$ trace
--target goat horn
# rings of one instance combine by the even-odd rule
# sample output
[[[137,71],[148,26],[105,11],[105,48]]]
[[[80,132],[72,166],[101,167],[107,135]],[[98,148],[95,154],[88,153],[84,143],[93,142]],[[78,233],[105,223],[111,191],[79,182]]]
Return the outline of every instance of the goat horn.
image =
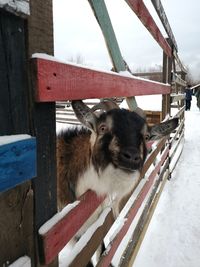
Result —
[[[119,109],[119,107],[114,101],[110,100],[104,100],[102,101],[96,105],[91,108],[91,109],[93,112],[100,109],[107,111],[114,109]]]

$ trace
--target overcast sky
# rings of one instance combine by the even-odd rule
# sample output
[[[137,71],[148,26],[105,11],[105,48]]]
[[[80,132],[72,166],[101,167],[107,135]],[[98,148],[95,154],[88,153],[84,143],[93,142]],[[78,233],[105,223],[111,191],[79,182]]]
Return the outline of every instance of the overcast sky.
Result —
[[[68,60],[74,57],[81,56],[85,64],[107,70],[111,69],[111,63],[101,31],[87,0],[54,0],[54,24],[55,56],[60,59],[64,60]],[[160,47],[128,6],[124,0],[105,0],[120,48],[123,57],[134,72],[139,68],[144,70],[150,67],[157,67],[162,64],[162,51]],[[200,0],[194,0],[187,1],[179,0],[162,0],[163,5],[177,43],[179,56],[185,66],[188,66],[194,78],[200,80]],[[150,0],[144,1],[153,17],[162,30],[164,37],[166,37],[165,32],[152,5]]]

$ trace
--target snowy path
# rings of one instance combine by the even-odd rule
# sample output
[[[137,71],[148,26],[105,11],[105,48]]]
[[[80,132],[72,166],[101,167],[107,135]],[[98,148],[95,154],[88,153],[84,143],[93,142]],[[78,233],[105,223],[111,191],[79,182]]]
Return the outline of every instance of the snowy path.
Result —
[[[196,98],[193,98],[191,111],[186,111],[186,119],[185,142],[183,151],[179,162],[173,174],[171,181],[167,182],[145,237],[134,264],[133,267],[196,267],[200,266],[200,111],[197,110],[196,105]]]

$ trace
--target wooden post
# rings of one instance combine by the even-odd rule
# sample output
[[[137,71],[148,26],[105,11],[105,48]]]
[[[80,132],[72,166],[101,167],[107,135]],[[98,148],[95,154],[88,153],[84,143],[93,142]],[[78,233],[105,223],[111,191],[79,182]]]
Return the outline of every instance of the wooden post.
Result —
[[[171,80],[172,80],[171,76],[172,66],[172,59],[169,57],[163,52],[163,83],[167,83],[171,85]],[[168,113],[170,116],[170,94],[166,95],[164,95],[162,99],[162,121],[166,116]]]
[[[32,266],[40,266],[38,261],[37,232],[38,228],[57,211],[56,196],[56,171],[55,148],[55,103],[36,104],[34,98],[34,94],[30,77],[31,73],[28,68],[29,59],[33,53],[38,52],[53,54],[53,30],[52,7],[52,0],[43,1],[41,0],[31,0],[30,16],[27,20],[29,9],[28,7],[26,15],[16,8],[19,1],[15,1],[10,10],[10,1],[5,2],[5,6],[1,6],[15,15],[9,13],[4,10],[0,10],[0,56],[1,60],[0,69],[0,131],[1,135],[25,134],[29,134],[36,137],[37,141],[37,167],[38,176],[33,179],[33,183],[26,182],[1,194],[0,199],[0,213],[4,216],[0,216],[0,244],[1,250],[0,255],[0,266],[7,265],[8,262],[11,263],[23,255],[28,255],[31,259]],[[23,3],[29,5],[29,0],[24,0]],[[23,181],[27,180],[25,176]]]
[[[181,72],[181,80],[182,78],[185,82],[186,81],[186,77],[187,73],[183,70]],[[181,107],[184,107],[185,103],[185,99],[183,99],[179,102],[181,102]],[[184,120],[185,118],[185,112],[183,112],[180,117],[181,120]],[[181,86],[181,93],[185,93],[184,92],[185,87]]]
[[[0,67],[0,135],[27,134],[31,134],[29,115],[30,107],[28,86],[27,82],[26,49],[26,21],[19,16],[16,16],[0,9],[0,58],[1,62]],[[26,255],[33,257],[33,229],[32,225],[33,221],[33,192],[31,188],[31,184],[29,181],[5,192],[0,195],[0,266],[7,265],[8,262],[11,263],[21,256]]]
[[[55,103],[36,104],[34,97],[35,82],[34,78],[34,70],[31,69],[32,76],[30,82],[30,89],[32,112],[31,111],[32,131],[35,133],[37,141],[37,178],[33,180],[34,202],[34,247],[35,254],[33,266],[40,266],[38,253],[39,252],[37,236],[39,227],[57,212],[56,173],[56,142]],[[31,14],[28,21],[28,53],[30,58],[33,53],[39,52],[53,55],[53,28],[52,5],[52,0],[43,1],[39,0],[31,0],[30,10]],[[57,266],[57,261],[56,261],[49,266]]]
[[[34,202],[34,230],[35,244],[34,242],[35,260],[32,266],[40,266],[38,258],[39,249],[37,244],[38,230],[42,224],[43,224],[57,212],[56,167],[56,140],[55,107],[55,103],[43,103],[41,104],[35,103],[35,82],[34,71],[32,68],[30,74],[33,74],[32,80],[30,80],[31,98],[31,105],[32,109],[31,111],[32,131],[35,133],[37,141],[37,170],[38,174],[37,178],[33,180]],[[35,0],[31,2],[30,10],[31,14],[28,21],[28,53],[30,58],[33,53],[39,52],[53,55],[53,28],[52,5],[52,0],[43,1],[41,0]],[[57,266],[57,261],[55,261],[50,266]]]
[[[163,83],[167,83],[171,85],[172,77],[171,78],[172,66],[172,57],[170,57],[165,54],[165,52],[163,52]],[[162,120],[164,120],[167,115],[171,115],[171,100],[170,93],[166,95],[163,95],[162,98]],[[168,37],[167,39],[168,42],[171,46],[172,44],[172,43]],[[169,159],[168,164],[168,170],[169,168],[170,160],[169,153],[168,155]],[[170,179],[170,172],[169,175],[168,179]]]

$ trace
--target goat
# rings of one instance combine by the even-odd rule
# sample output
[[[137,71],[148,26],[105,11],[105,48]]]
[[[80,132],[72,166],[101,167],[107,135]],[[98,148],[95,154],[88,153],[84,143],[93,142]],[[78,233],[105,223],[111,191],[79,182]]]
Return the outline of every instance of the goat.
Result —
[[[78,120],[86,127],[70,129],[60,133],[57,140],[58,203],[60,209],[70,202],[74,201],[89,189],[94,190],[98,196],[105,195],[109,196],[113,199],[112,206],[114,215],[117,216],[119,212],[119,204],[122,199],[132,191],[138,181],[145,160],[147,155],[146,141],[158,139],[170,134],[178,125],[178,120],[177,118],[149,127],[141,110],[131,111],[124,109],[120,109],[110,101],[100,103],[97,107],[91,109],[80,100],[72,101],[72,106]],[[94,111],[99,108],[107,109],[98,116]]]

